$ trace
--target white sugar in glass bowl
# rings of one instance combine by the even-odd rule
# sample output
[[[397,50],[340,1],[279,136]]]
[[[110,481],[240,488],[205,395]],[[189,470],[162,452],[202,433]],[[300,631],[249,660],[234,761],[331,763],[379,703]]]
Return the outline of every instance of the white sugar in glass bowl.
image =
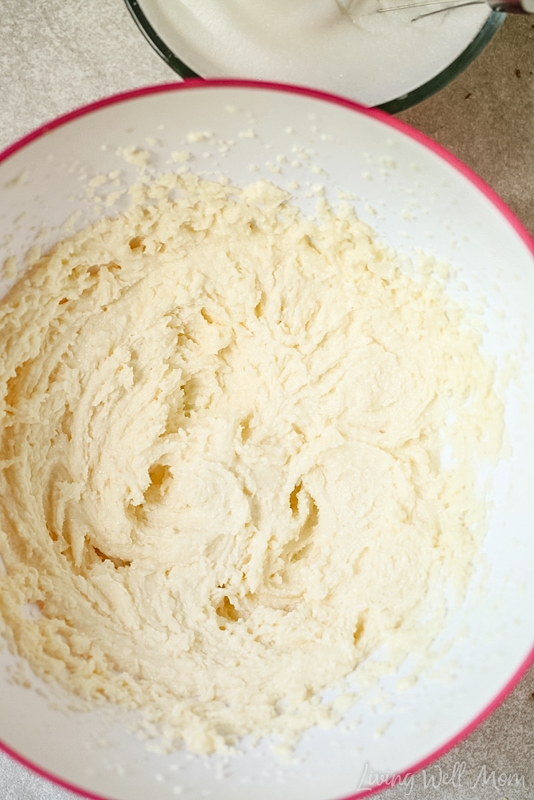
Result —
[[[309,212],[316,205],[315,183],[325,184],[327,197],[335,204],[338,189],[351,199],[359,216],[373,227],[387,244],[408,255],[420,248],[454,264],[465,286],[462,295],[474,303],[483,295],[484,347],[500,367],[515,359],[519,379],[510,381],[506,394],[505,417],[509,455],[496,466],[488,507],[488,531],[483,544],[485,567],[477,569],[462,606],[452,616],[438,641],[452,643],[439,662],[439,675],[422,672],[415,683],[398,688],[403,669],[380,680],[381,703],[373,704],[378,686],[371,686],[352,712],[360,722],[352,731],[312,729],[297,748],[298,760],[285,765],[263,744],[227,765],[220,756],[190,757],[185,751],[159,754],[129,733],[122,717],[100,711],[68,712],[68,699],[56,694],[51,706],[46,685],[40,694],[11,679],[16,658],[4,648],[0,653],[0,743],[6,752],[61,785],[92,798],[122,800],[215,797],[225,800],[246,800],[252,789],[257,800],[276,798],[316,800],[370,796],[364,785],[371,768],[374,774],[401,775],[422,768],[471,731],[504,698],[533,660],[531,611],[534,606],[533,474],[534,420],[529,403],[534,393],[533,241],[503,203],[478,178],[452,156],[400,122],[337,97],[288,86],[235,81],[194,82],[154,87],[106,99],[49,123],[0,154],[0,261],[13,254],[21,257],[37,241],[45,250],[63,236],[67,219],[76,231],[100,215],[117,213],[122,204],[109,193],[108,204],[98,205],[84,188],[91,179],[97,192],[101,176],[120,170],[122,181],[134,182],[137,166],[123,158],[129,148],[148,148],[153,167],[165,171],[178,160],[171,154],[188,149],[192,154],[187,167],[208,177],[223,174],[238,186],[263,178],[293,189],[296,202]],[[312,155],[309,163],[292,157],[303,150]]]
[[[484,3],[455,8],[436,15],[417,17],[440,6],[421,8],[395,0],[295,0],[290,4],[282,0],[254,3],[247,0],[207,0],[201,4],[183,0],[125,0],[128,9],[143,35],[164,61],[182,77],[251,79],[291,83],[340,94],[360,103],[396,113],[415,105],[440,90],[456,77],[480,54],[507,16],[491,9]]]

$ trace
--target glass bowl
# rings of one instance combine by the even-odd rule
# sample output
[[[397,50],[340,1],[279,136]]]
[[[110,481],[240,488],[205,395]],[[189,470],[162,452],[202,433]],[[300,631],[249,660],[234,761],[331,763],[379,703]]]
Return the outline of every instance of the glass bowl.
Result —
[[[244,78],[290,83],[343,95],[364,105],[395,113],[403,111],[433,95],[455,78],[478,56],[502,24],[506,15],[480,4],[413,21],[414,9],[400,9],[387,14],[376,14],[376,9],[402,4],[402,0],[358,0],[358,15],[348,16],[354,0],[296,0],[289,15],[285,6],[284,26],[277,24],[281,16],[281,0],[272,1],[253,17],[244,0],[234,0],[220,9],[218,0],[196,6],[185,1],[170,3],[166,0],[125,0],[128,9],[146,39],[170,67],[183,78]]]

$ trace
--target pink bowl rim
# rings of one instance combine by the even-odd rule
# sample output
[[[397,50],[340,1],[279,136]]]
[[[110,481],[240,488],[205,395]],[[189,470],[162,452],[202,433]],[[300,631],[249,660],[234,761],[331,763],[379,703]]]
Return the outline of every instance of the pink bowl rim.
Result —
[[[288,84],[238,79],[190,79],[182,82],[174,82],[143,87],[111,95],[82,106],[44,123],[0,152],[0,164],[21,150],[26,146],[56,129],[102,108],[154,94],[197,89],[224,88],[253,89],[283,92],[316,99],[347,108],[355,112],[374,119],[406,135],[443,160],[463,176],[490,201],[534,257],[534,238],[500,197],[483,179],[449,151],[416,129],[376,108],[368,108],[346,98],[318,90]],[[409,768],[376,786],[338,799],[343,800],[359,800],[390,788],[392,778],[397,782],[421,770],[444,755],[468,736],[502,703],[534,663],[534,646],[501,690],[475,718],[444,744]],[[75,793],[89,800],[116,800],[108,796],[97,794],[69,782],[34,763],[0,740],[0,750],[30,770],[64,789]]]

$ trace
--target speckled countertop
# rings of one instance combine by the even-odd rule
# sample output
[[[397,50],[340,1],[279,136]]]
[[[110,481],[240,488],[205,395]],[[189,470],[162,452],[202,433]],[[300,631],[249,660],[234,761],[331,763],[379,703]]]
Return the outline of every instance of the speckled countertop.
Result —
[[[142,38],[121,0],[47,0],[46,4],[27,0],[2,0],[0,22],[0,150],[46,120],[100,97],[139,86],[176,81],[176,77]],[[468,69],[440,93],[399,116],[445,146],[477,172],[502,197],[528,229],[534,234],[534,17],[509,17],[486,49]],[[393,800],[410,797],[415,800],[534,800],[534,669],[530,670],[503,704],[468,738],[412,780],[388,790],[384,797]],[[0,753],[0,797],[4,800],[67,800],[76,796],[49,783]]]

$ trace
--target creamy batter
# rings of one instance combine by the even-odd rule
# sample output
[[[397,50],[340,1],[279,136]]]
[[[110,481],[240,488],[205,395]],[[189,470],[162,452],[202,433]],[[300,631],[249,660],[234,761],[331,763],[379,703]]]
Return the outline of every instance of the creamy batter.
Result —
[[[428,613],[429,587],[448,585],[464,586],[484,525],[474,493],[477,460],[483,456],[486,433],[500,424],[500,408],[492,392],[492,373],[462,315],[438,283],[411,276],[348,207],[335,212],[325,207],[317,219],[304,218],[282,190],[263,182],[241,190],[187,176],[175,179],[182,196],[138,203],[122,217],[102,220],[59,244],[13,288],[0,307],[0,551],[6,570],[0,578],[0,613],[6,638],[38,673],[92,702],[108,700],[143,712],[171,745],[183,741],[194,752],[221,750],[247,735],[273,734],[288,741],[316,723],[336,719],[335,707],[319,701],[320,691],[351,674],[368,655],[387,643],[413,648],[419,618]]]

